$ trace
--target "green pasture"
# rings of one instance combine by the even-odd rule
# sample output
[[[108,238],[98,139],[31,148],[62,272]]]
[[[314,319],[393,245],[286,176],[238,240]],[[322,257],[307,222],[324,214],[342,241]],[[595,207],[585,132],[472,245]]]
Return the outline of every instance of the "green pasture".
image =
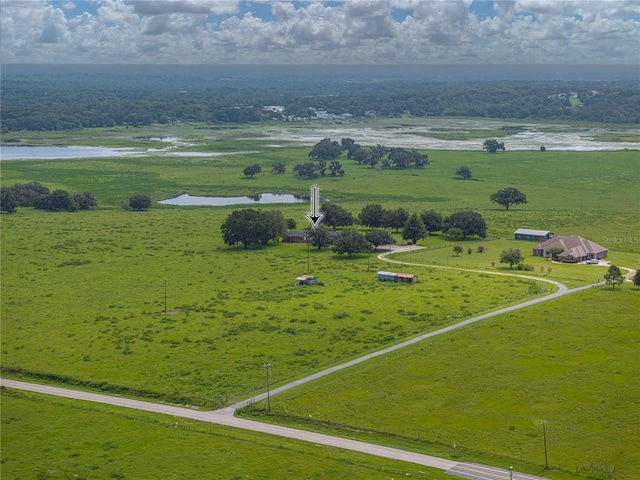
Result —
[[[563,478],[562,474],[593,464],[615,467],[616,479],[634,479],[640,468],[639,446],[640,412],[638,408],[640,364],[640,332],[637,317],[640,306],[640,293],[627,283],[619,290],[601,287],[490,319],[385,356],[271,398],[272,421],[288,423],[303,428],[362,438],[421,451],[435,452],[464,461],[492,461],[494,465],[505,465],[551,478]],[[549,466],[559,472],[535,470],[545,464],[541,420],[546,420]]]
[[[220,154],[208,157],[175,155],[71,160],[1,161],[2,186],[35,181],[71,192],[91,191],[100,203],[97,210],[55,214],[24,207],[0,218],[2,359],[3,375],[177,403],[214,408],[261,393],[265,386],[264,362],[272,363],[271,380],[274,386],[478,314],[554,291],[551,285],[536,280],[432,268],[428,265],[510,272],[498,259],[502,248],[521,248],[534,272],[512,272],[556,280],[574,288],[602,278],[604,266],[554,264],[530,255],[534,242],[512,241],[516,228],[548,229],[562,235],[579,234],[609,248],[609,262],[636,269],[640,261],[637,151],[597,152],[497,152],[427,151],[432,162],[425,170],[375,170],[341,157],[346,176],[309,180],[294,177],[293,166],[308,160],[309,147],[275,141],[256,124],[238,129],[203,124],[59,133],[19,132],[23,144],[74,144],[150,148],[167,146],[150,138],[169,135],[197,145],[177,147],[176,153],[194,151]],[[637,377],[637,317],[639,292],[628,282],[619,288],[601,287],[475,324],[272,399],[275,414],[267,419],[323,429],[424,452],[520,469],[559,479],[590,463],[615,466],[618,480],[630,480],[638,465]],[[412,212],[434,209],[446,215],[467,208],[481,212],[488,226],[488,238],[453,239],[437,233],[417,242],[427,248],[391,257],[413,265],[393,265],[363,254],[351,259],[302,245],[280,244],[248,249],[223,245],[219,226],[236,207],[178,207],[155,205],[147,212],[131,212],[119,207],[138,192],[159,200],[182,194],[232,196],[266,192],[308,194],[312,185],[319,185],[320,195],[356,214],[368,203],[380,203],[386,209],[403,207]],[[139,441],[122,426],[128,452],[139,444],[141,456],[177,451],[168,447],[199,442],[203,434],[174,439],[174,430],[144,432]],[[525,192],[529,203],[506,209],[489,202],[490,194],[509,185]],[[35,400],[3,396],[2,417],[23,419]],[[372,478],[347,456],[325,478]],[[376,282],[378,269],[418,274],[415,286]],[[548,420],[551,465],[559,472],[543,472],[539,421]],[[309,204],[254,207],[278,210],[304,228]],[[78,423],[61,430],[78,446],[97,435]],[[56,413],[40,402],[41,416],[15,423],[37,431]],[[313,273],[325,286],[295,287],[296,276]],[[282,460],[269,441],[256,441],[266,459]],[[258,162],[265,173],[248,180],[241,170]],[[454,173],[462,164],[471,167],[474,180],[459,180]],[[3,424],[3,444],[22,444]],[[91,456],[105,441],[81,447],[80,456]],[[269,173],[273,162],[287,163],[285,175]],[[55,441],[51,430],[42,429],[42,448]],[[456,258],[451,247],[459,242],[465,250]],[[247,462],[261,454],[247,446]],[[309,456],[313,448],[287,447]],[[475,251],[480,242],[489,249],[481,255]],[[63,416],[73,405],[56,406]],[[163,440],[150,445],[147,440],[156,434]]]
[[[2,478],[52,479],[198,479],[202,478],[223,479],[311,478],[326,479],[384,479],[409,476],[420,479],[442,479],[450,477],[438,470],[318,445],[204,423],[112,407],[12,391],[2,389]]]
[[[492,155],[485,152],[427,151],[432,163],[422,170],[382,170],[359,165],[345,158],[340,158],[346,173],[344,177],[326,177],[312,180],[296,178],[292,167],[308,160],[309,147],[284,144],[277,148],[273,139],[248,138],[256,134],[255,125],[239,131],[229,129],[222,133],[204,126],[179,126],[176,135],[198,145],[179,147],[176,153],[196,150],[219,154],[211,157],[189,157],[176,155],[52,161],[2,161],[2,186],[38,180],[52,188],[62,188],[71,191],[92,191],[102,208],[119,207],[134,193],[148,194],[157,201],[187,192],[193,195],[252,195],[263,192],[308,194],[311,184],[318,184],[322,196],[356,213],[367,203],[380,203],[386,208],[404,207],[411,211],[434,209],[446,214],[467,208],[480,211],[487,221],[489,237],[510,238],[516,228],[550,229],[558,234],[579,234],[615,250],[640,253],[639,231],[640,211],[635,194],[640,177],[637,151],[596,152],[547,151],[501,152]],[[528,203],[507,210],[489,201],[490,194],[507,186],[515,186],[527,195]],[[243,168],[256,163],[263,167],[263,173],[250,180],[242,174]],[[135,144],[135,137],[148,137],[154,134],[149,128],[136,133],[130,129],[121,131]],[[470,166],[473,180],[461,180],[454,175],[460,165]],[[285,162],[288,171],[281,175],[269,173],[274,162]],[[171,136],[170,127],[157,127],[158,135]]]
[[[272,381],[278,383],[386,345],[525,298],[553,291],[553,286],[522,279],[503,278],[485,279],[483,275],[410,267],[421,281],[415,285],[396,285],[376,282],[376,272],[390,265],[363,254],[354,259],[340,257],[327,250],[308,249],[306,245],[284,244],[247,250],[223,245],[218,228],[228,209],[171,209],[131,212],[118,209],[58,214],[27,209],[3,218],[2,267],[3,368],[41,377],[81,383],[197,405],[218,406],[239,396],[249,396],[263,385],[262,363],[280,360],[281,366]],[[294,287],[296,277],[309,271],[327,286]],[[164,314],[164,280],[167,284],[167,310],[176,314]]]

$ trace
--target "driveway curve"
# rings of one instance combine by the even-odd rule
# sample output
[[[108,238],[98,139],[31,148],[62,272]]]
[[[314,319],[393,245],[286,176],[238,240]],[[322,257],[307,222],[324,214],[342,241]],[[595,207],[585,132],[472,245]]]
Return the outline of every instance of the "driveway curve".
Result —
[[[546,480],[542,478],[517,472],[474,464],[461,463],[450,460],[348,439],[239,418],[233,415],[236,409],[267,398],[267,392],[218,410],[206,412],[173,406],[93,393],[4,379],[0,379],[0,386],[75,399],[141,410],[207,422],[269,434],[365,453],[377,456],[399,460],[443,470],[453,475],[474,479],[499,479]],[[275,395],[336,372],[417,343],[432,337],[499,315],[550,300],[568,294],[591,288],[602,283],[569,289],[563,284],[553,280],[526,275],[397,261],[386,258],[388,254],[422,248],[412,247],[394,247],[388,252],[377,255],[382,260],[393,263],[495,275],[516,277],[545,282],[557,287],[556,291],[547,295],[470,318],[452,325],[418,336],[397,344],[291,382],[271,390],[269,395]]]
[[[409,246],[407,247],[392,247],[391,251],[380,254],[377,258],[391,263],[412,265],[469,272],[521,278],[545,282],[553,285],[558,288],[555,292],[514,305],[476,316],[434,331],[426,333],[386,348],[362,356],[350,361],[329,368],[270,390],[269,396],[275,395],[336,372],[359,364],[375,358],[420,342],[429,338],[449,332],[476,322],[543,302],[571,293],[592,288],[595,284],[572,289],[568,289],[564,284],[553,280],[526,275],[480,270],[397,261],[386,258],[390,254],[402,251],[417,250],[425,247]],[[237,409],[268,398],[266,392],[248,399],[238,402],[223,409],[217,411],[232,416]]]

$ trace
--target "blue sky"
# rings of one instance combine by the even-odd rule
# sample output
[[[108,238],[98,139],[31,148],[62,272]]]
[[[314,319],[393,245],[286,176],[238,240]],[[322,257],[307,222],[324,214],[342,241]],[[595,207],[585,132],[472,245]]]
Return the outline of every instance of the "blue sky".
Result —
[[[0,0],[0,55],[2,63],[178,63],[204,64],[227,63],[250,64],[276,63],[293,64],[315,63],[352,64],[568,64],[640,64],[640,3],[636,0],[390,0],[303,1],[265,0]]]

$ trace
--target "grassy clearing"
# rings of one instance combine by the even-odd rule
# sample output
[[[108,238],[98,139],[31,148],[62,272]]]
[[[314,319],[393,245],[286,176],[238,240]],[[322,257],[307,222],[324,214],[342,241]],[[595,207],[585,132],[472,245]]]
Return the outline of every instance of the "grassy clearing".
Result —
[[[321,446],[199,422],[92,404],[12,391],[2,389],[2,478],[70,479],[210,478],[223,479],[306,478],[385,479],[409,475],[419,479],[444,479],[446,475],[437,470]],[[174,428],[177,419],[179,426]]]
[[[519,469],[544,465],[543,444],[540,421],[546,418],[550,466],[570,473],[590,463],[615,466],[617,479],[633,479],[640,466],[637,450],[640,421],[638,376],[640,361],[637,313],[640,308],[640,293],[628,283],[620,290],[599,288],[502,316],[427,341],[423,344],[378,359],[271,399],[272,411],[280,415],[283,421],[295,421],[304,428],[329,430],[345,435],[361,434],[386,443],[413,443],[412,450],[429,451],[438,450],[453,458],[452,444],[457,443],[456,458],[473,461],[494,457]],[[550,478],[563,478],[561,473]]]
[[[217,406],[231,398],[250,394],[263,385],[262,362],[280,360],[273,373],[274,384],[299,376],[321,367],[454,322],[480,312],[552,290],[550,286],[526,280],[501,278],[488,281],[476,274],[437,271],[423,267],[412,268],[422,281],[414,286],[376,283],[376,271],[389,265],[363,255],[353,261],[325,251],[309,250],[306,246],[285,244],[252,250],[224,247],[218,233],[224,209],[160,209],[142,213],[111,210],[57,214],[24,210],[3,220],[3,319],[2,362],[5,369],[11,368],[35,375],[88,383],[108,389],[119,389],[190,404]],[[294,287],[295,277],[307,271],[307,259],[312,271],[327,287]],[[168,310],[179,312],[175,315],[164,315],[164,279],[168,286]]]

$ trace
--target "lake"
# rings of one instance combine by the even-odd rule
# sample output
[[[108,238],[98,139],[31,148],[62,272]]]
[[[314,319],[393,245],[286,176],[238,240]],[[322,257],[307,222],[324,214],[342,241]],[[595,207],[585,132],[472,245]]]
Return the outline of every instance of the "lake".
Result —
[[[258,204],[276,204],[299,203],[309,202],[311,197],[307,196],[290,194],[261,193],[254,196],[228,197],[211,197],[191,196],[187,193],[180,195],[180,196],[158,202],[159,204],[182,206],[224,206],[235,205]]]
[[[67,146],[63,147],[57,146],[18,146],[0,145],[0,160],[31,160],[88,158],[107,157],[118,157],[140,153],[134,150],[125,148],[88,147],[90,146]]]

